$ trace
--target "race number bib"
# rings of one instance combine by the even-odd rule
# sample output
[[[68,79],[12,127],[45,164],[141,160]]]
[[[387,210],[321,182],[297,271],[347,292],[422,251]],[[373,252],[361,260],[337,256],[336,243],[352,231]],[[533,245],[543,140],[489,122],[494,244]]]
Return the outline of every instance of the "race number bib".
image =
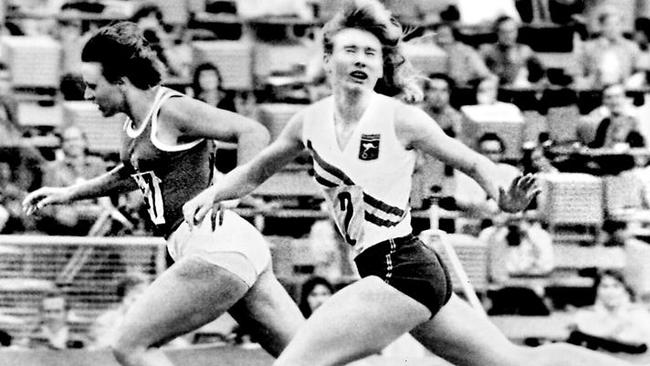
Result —
[[[147,206],[147,210],[152,222],[156,225],[165,224],[163,199],[160,184],[162,181],[157,177],[153,171],[146,171],[148,172],[137,173],[132,175],[144,196],[144,201]]]
[[[339,186],[325,189],[326,196],[331,208],[336,224],[339,230],[348,244],[354,245],[363,238],[364,230],[365,212],[362,187],[356,186]]]

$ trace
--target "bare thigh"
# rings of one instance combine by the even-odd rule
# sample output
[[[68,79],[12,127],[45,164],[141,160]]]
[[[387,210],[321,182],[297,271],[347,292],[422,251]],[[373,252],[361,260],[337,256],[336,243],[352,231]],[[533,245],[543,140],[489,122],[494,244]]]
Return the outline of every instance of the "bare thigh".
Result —
[[[523,365],[546,366],[602,366],[631,365],[625,362],[606,355],[579,347],[562,343],[555,343],[534,348],[516,345],[509,341],[501,331],[485,317],[453,294],[451,299],[438,313],[434,318],[418,326],[411,331],[412,335],[426,347],[436,354],[459,366],[519,366]]]
[[[305,322],[289,345],[278,359],[275,365],[307,366],[338,365],[370,355],[378,352],[399,336],[428,319],[430,312],[425,306],[398,291],[375,276],[369,276],[350,285],[336,293],[326,302]]]
[[[128,311],[120,330],[119,346],[130,348],[150,347],[191,331],[213,320],[225,312],[244,296],[249,288],[239,277],[224,269],[196,257],[189,257],[182,259],[173,265],[153,282],[152,284]]]
[[[276,358],[287,345],[298,329],[304,322],[304,318],[294,301],[279,282],[273,273],[270,266],[262,272],[253,286],[248,292],[230,311],[239,324],[245,326],[258,339],[265,350]]]
[[[437,355],[444,358],[457,366],[474,365],[497,365],[501,366],[512,365],[518,354],[523,348],[512,343],[505,337],[497,327],[490,323],[487,317],[473,309],[456,295],[452,295],[448,303],[430,320],[418,326],[411,331],[412,335],[427,348]]]

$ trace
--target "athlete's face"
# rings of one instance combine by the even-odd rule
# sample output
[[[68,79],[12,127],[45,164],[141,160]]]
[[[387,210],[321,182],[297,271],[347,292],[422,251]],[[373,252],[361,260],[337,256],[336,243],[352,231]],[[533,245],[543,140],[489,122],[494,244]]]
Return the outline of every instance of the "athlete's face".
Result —
[[[383,76],[383,66],[382,47],[380,41],[372,34],[366,31],[354,28],[346,28],[335,34],[332,40],[333,44],[333,52],[325,57],[325,67],[330,76],[333,85],[345,87],[373,89],[378,80]]]
[[[95,103],[104,117],[112,116],[122,111],[123,99],[123,94],[118,84],[113,84],[107,81],[102,72],[101,64],[93,62],[84,62],[82,65],[82,76],[84,80],[85,88],[84,98]]]

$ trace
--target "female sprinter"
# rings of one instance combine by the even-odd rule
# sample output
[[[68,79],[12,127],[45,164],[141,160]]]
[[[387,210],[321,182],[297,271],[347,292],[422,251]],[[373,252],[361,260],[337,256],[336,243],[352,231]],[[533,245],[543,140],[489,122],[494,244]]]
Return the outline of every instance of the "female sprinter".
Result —
[[[161,64],[134,23],[122,22],[101,29],[89,39],[82,51],[82,72],[86,87],[85,97],[95,102],[104,116],[112,116],[121,112],[126,114],[120,164],[108,173],[87,181],[63,188],[44,187],[29,194],[24,201],[25,210],[30,212],[51,204],[60,204],[75,200],[112,194],[140,188],[144,196],[152,222],[167,240],[167,247],[175,263],[155,280],[128,312],[121,326],[113,352],[121,364],[132,366],[172,365],[155,346],[201,326],[228,311],[240,322],[259,332],[258,339],[271,354],[277,356],[304,320],[295,304],[271,272],[270,251],[261,234],[244,220],[232,212],[225,212],[220,225],[214,217],[195,227],[183,224],[182,205],[211,184],[213,168],[210,145],[212,139],[238,141],[240,161],[248,160],[268,142],[268,135],[261,125],[239,115],[212,107],[161,86]]]
[[[477,181],[502,210],[512,212],[524,209],[538,191],[535,178],[530,175],[517,177],[509,184],[499,184],[494,163],[444,134],[434,121],[421,110],[375,91],[376,83],[382,78],[385,90],[405,87],[400,78],[400,66],[404,61],[398,50],[402,33],[400,27],[376,0],[359,0],[351,2],[324,27],[324,63],[334,94],[314,104],[292,118],[277,140],[246,164],[234,170],[219,182],[188,202],[182,209],[188,224],[200,222],[215,202],[247,194],[306,147],[313,157],[316,181],[322,186],[333,217],[345,239],[356,251],[355,261],[362,279],[337,292],[309,318],[277,360],[276,366],[309,366],[340,365],[378,352],[405,332],[409,332],[428,349],[456,365],[496,366],[547,365],[614,366],[626,363],[587,350],[563,344],[528,348],[512,344],[489,320],[452,294],[449,276],[436,253],[411,234],[408,202],[416,148],[461,170]]]

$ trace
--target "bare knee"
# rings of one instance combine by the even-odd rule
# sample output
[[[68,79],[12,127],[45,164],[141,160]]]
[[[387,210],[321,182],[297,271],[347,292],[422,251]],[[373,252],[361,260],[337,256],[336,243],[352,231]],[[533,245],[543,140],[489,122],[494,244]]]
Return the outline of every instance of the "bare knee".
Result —
[[[137,341],[133,338],[125,335],[121,335],[112,343],[111,348],[113,354],[120,364],[125,365],[134,365],[139,364],[138,360],[142,358],[148,347],[147,345]]]

